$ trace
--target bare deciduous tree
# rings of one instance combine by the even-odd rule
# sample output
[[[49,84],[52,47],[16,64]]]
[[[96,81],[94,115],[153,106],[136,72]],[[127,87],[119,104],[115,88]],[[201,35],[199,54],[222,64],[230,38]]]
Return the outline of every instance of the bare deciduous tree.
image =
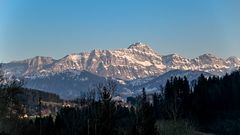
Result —
[[[16,126],[18,126],[16,122],[16,118],[17,120],[21,114],[22,115],[23,110],[23,106],[19,103],[20,98],[19,94],[22,94],[22,87],[24,83],[22,80],[18,79],[14,76],[10,77],[5,77],[4,71],[3,70],[2,65],[0,65],[0,129],[6,130],[7,131],[16,128]]]
[[[99,93],[99,98],[102,100],[112,100],[112,98],[114,95],[117,87],[117,83],[116,82],[112,80],[108,80],[106,84],[101,83],[97,85],[98,95]]]

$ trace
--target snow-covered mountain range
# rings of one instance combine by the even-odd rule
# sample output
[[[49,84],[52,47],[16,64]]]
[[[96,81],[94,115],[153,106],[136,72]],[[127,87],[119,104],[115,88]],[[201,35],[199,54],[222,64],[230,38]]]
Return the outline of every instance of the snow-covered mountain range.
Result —
[[[215,75],[222,75],[237,69],[240,67],[240,59],[232,56],[226,59],[219,58],[211,54],[204,54],[196,58],[191,59],[185,58],[177,54],[162,55],[152,49],[147,45],[139,42],[131,45],[127,48],[114,50],[94,50],[90,52],[72,53],[60,59],[56,60],[50,57],[43,57],[39,56],[21,61],[15,61],[3,64],[6,73],[10,75],[13,74],[18,77],[22,77],[28,79],[27,87],[42,89],[57,92],[56,87],[45,84],[51,83],[48,80],[61,82],[61,78],[68,79],[75,83],[83,80],[82,78],[91,78],[89,85],[93,82],[99,82],[93,80],[104,80],[100,78],[105,78],[109,77],[121,80],[122,84],[127,82],[127,86],[123,88],[126,89],[134,88],[130,85],[140,81],[142,84],[135,86],[137,87],[147,87],[152,82],[161,76],[173,70],[179,74],[184,74],[179,71],[184,71],[190,74],[203,73]],[[69,83],[69,87],[63,86],[61,87],[71,95],[77,94],[73,91],[74,87],[70,87]],[[163,78],[169,78],[170,75],[166,76]],[[153,87],[149,88],[150,89],[154,89]],[[85,85],[85,89],[87,89]],[[75,77],[80,76],[82,77]]]
[[[48,75],[61,72],[67,70],[77,70],[81,71],[85,70],[97,75],[107,77],[111,77],[118,78],[126,80],[130,80],[152,76],[160,75],[169,71],[177,69],[182,70],[192,70],[203,71],[218,75],[232,70],[238,68],[240,65],[240,59],[235,57],[230,57],[226,59],[219,58],[211,54],[205,54],[193,59],[185,58],[177,54],[161,55],[152,49],[148,46],[142,43],[137,43],[130,45],[127,49],[107,50],[94,50],[89,53],[88,52],[78,53],[73,53],[66,56],[58,60],[56,60],[50,57],[43,57],[39,56],[21,61],[16,61],[4,64],[8,72],[13,73],[18,76],[30,76],[28,77]]]

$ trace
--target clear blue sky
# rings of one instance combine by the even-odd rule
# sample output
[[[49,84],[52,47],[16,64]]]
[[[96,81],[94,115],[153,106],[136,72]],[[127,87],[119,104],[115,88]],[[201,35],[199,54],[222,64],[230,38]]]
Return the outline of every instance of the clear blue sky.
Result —
[[[225,58],[232,55],[240,57],[240,0],[0,0],[0,62],[7,62],[13,60],[20,60],[38,55],[43,56],[51,56],[57,59],[74,52],[89,51],[93,49],[105,49],[126,48],[130,44],[134,42],[140,41],[148,44],[155,49],[161,54],[178,53],[189,58],[192,58],[204,53],[212,53],[220,57]]]

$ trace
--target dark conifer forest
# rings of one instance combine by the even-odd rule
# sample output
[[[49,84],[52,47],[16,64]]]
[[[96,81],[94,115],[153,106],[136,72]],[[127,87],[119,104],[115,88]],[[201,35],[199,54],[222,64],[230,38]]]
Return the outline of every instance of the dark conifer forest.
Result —
[[[167,81],[166,85],[159,88],[159,92],[152,94],[148,94],[143,87],[142,94],[137,97],[131,97],[127,98],[127,104],[119,103],[113,100],[115,90],[117,86],[113,81],[106,84],[99,84],[96,88],[96,92],[90,92],[85,96],[73,101],[79,107],[72,107],[66,106],[61,108],[55,116],[42,116],[41,114],[33,119],[19,117],[23,111],[19,99],[21,99],[20,93],[24,91],[20,82],[12,81],[7,83],[2,83],[1,87],[0,108],[0,135],[89,135],[206,135],[210,134],[223,135],[240,135],[240,69],[222,77],[212,77],[206,78],[202,74],[194,84],[190,84],[186,77],[182,78],[174,77]],[[59,99],[53,95],[57,100]]]

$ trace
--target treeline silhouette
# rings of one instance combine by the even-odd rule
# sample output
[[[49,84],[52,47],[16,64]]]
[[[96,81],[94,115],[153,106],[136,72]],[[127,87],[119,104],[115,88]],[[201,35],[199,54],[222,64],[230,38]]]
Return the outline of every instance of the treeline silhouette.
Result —
[[[80,105],[79,107],[65,107],[60,110],[56,117],[49,116],[45,117],[38,117],[34,120],[22,119],[15,119],[15,123],[17,126],[11,130],[7,130],[10,134],[27,135],[55,135],[53,134],[62,135],[163,135],[200,135],[206,133],[210,133],[222,135],[240,135],[240,69],[222,77],[217,77],[215,76],[206,78],[202,74],[193,85],[188,85],[190,84],[186,77],[182,78],[178,77],[173,77],[167,81],[165,87],[160,87],[159,91],[154,94],[146,94],[145,89],[142,90],[142,95],[128,98],[128,104],[119,103],[113,100],[114,92],[116,89],[116,83],[110,82],[105,85],[97,85],[97,94],[93,92],[87,96],[86,96],[74,101],[76,103]],[[4,120],[11,120],[9,118]]]

